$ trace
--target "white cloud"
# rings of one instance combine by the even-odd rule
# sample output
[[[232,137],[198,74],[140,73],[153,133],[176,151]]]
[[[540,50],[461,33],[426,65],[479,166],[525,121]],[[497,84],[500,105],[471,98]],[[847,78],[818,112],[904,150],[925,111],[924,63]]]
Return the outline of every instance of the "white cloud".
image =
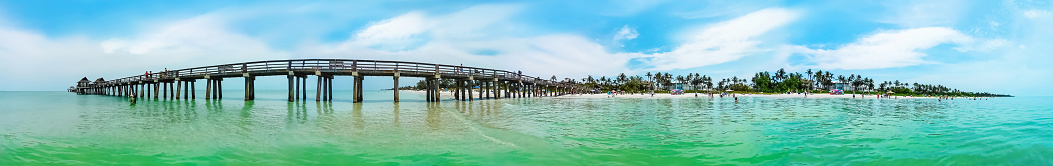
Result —
[[[50,38],[40,33],[0,25],[0,51],[0,80],[22,79],[33,84],[13,84],[2,88],[6,90],[58,90],[70,86],[81,77],[113,79],[117,77],[129,76],[149,70],[159,71],[166,67],[173,69],[265,59],[283,59],[288,57],[287,53],[271,50],[263,43],[248,37],[225,30],[221,19],[211,15],[204,15],[197,17],[176,21],[161,26],[156,30],[148,30],[129,38],[117,38],[101,41],[78,37],[70,37]]]
[[[616,43],[622,40],[630,40],[635,39],[638,35],[638,33],[633,29],[625,25],[614,35],[613,39]]]
[[[918,52],[941,44],[948,43],[962,44],[972,42],[972,37],[963,34],[956,30],[940,27],[928,27],[903,30],[886,31],[862,38],[855,42],[831,50],[819,49],[813,50],[798,46],[800,52],[808,55],[809,60],[817,64],[812,68],[825,69],[844,69],[848,70],[859,69],[874,69],[909,66],[927,63],[921,59],[928,54]]]
[[[380,49],[397,51],[407,49],[423,41],[419,36],[429,29],[434,27],[433,23],[426,20],[424,13],[418,12],[412,12],[400,16],[374,23],[366,29],[358,33],[354,36],[354,40],[359,41],[361,44]]]
[[[1026,17],[1033,19],[1048,16],[1049,14],[1049,12],[1044,10],[1028,10],[1023,13]]]
[[[651,55],[651,59],[644,63],[653,66],[650,70],[661,70],[684,69],[704,66],[723,63],[736,60],[749,55],[766,51],[768,51],[757,46],[763,44],[758,38],[770,31],[789,23],[798,18],[799,12],[778,8],[770,8],[751,13],[731,20],[714,24],[692,35],[689,41],[669,52],[659,53]]]
[[[601,45],[580,36],[568,34],[556,34],[526,37],[517,34],[524,26],[509,21],[511,17],[518,13],[520,7],[515,5],[479,5],[448,14],[429,15],[422,12],[411,12],[370,25],[350,39],[340,44],[316,46],[302,49],[300,54],[339,58],[402,60],[446,64],[463,64],[467,66],[483,67],[515,71],[522,70],[524,74],[538,76],[552,76],[577,78],[592,74],[612,74],[625,71],[625,65],[632,53],[610,53]],[[405,28],[383,29],[395,23],[416,26],[413,28]],[[401,49],[389,49],[382,47],[377,47],[377,43],[397,45]],[[389,41],[415,41],[411,45],[398,45],[402,43]],[[384,37],[361,37],[363,36],[386,36]]]
[[[220,16],[207,14],[166,24],[155,30],[151,30],[140,34],[133,38],[116,38],[103,41],[98,44],[105,54],[131,54],[140,57],[163,58],[167,61],[184,61],[206,58],[240,60],[250,58],[282,57],[286,56],[269,50],[268,46],[263,42],[253,38],[226,30],[225,20]]]
[[[951,0],[939,0],[921,1],[899,0],[893,0],[891,1],[881,1],[890,11],[890,13],[878,15],[886,17],[879,17],[877,22],[896,24],[908,28],[930,27],[937,26],[955,26],[961,17],[968,13],[969,6],[974,2]]]

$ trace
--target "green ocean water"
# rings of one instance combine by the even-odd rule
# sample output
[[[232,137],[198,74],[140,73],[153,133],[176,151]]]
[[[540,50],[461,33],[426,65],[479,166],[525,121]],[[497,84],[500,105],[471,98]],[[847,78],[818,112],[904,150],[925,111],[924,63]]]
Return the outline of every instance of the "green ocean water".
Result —
[[[449,100],[434,104],[424,102],[422,95],[404,92],[400,103],[391,103],[391,91],[365,92],[366,103],[350,104],[351,91],[337,91],[335,102],[285,102],[285,91],[258,91],[256,101],[244,102],[240,97],[241,91],[228,91],[223,101],[187,100],[167,101],[143,100],[131,107],[125,98],[56,92],[0,92],[0,165],[329,165],[333,164],[348,165],[1051,165],[1053,161],[1053,97],[1024,97],[942,101],[923,99],[820,99],[741,97],[738,102],[728,98],[640,99],[616,98],[568,99],[552,98],[507,99],[460,102]]]

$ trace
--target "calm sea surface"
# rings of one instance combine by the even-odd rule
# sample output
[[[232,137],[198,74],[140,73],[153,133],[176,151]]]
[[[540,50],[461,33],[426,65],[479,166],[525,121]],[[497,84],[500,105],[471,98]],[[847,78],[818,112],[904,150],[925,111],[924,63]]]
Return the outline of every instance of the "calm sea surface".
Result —
[[[1053,162],[1053,97],[996,98],[985,101],[961,100],[943,101],[916,99],[813,99],[742,97],[738,103],[728,98],[650,99],[564,99],[542,98],[489,100],[469,102],[444,101],[438,104],[425,103],[422,95],[402,92],[402,103],[392,104],[390,91],[366,92],[366,103],[350,104],[351,91],[336,91],[336,102],[285,102],[285,91],[259,91],[256,101],[244,102],[240,97],[241,91],[228,91],[224,101],[166,101],[144,100],[133,106],[124,98],[76,94],[65,92],[0,92],[0,165],[99,165],[122,164],[145,165],[165,164],[188,165],[295,165],[308,164],[403,165],[785,165],[1049,165]]]

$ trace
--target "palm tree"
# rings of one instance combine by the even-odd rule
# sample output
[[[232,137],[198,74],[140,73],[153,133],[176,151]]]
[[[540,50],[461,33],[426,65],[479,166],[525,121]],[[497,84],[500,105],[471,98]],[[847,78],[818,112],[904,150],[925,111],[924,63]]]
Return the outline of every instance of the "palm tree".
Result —
[[[695,73],[694,76],[695,79],[691,82],[695,85],[691,88],[693,88],[695,92],[696,97],[697,96],[698,86],[701,82],[702,78],[698,73]]]
[[[703,82],[706,86],[706,88],[711,90],[713,86],[712,78],[707,76],[702,76],[704,77]]]
[[[785,78],[786,77],[786,73],[784,69],[780,68],[775,74],[776,79],[778,79],[778,82],[782,82]]]
[[[692,73],[688,73],[685,77],[684,81],[681,83],[683,83],[689,87],[691,86],[691,82],[693,79],[694,75]],[[685,86],[685,92],[687,88]]]
[[[680,85],[682,85],[685,79],[685,77],[681,75],[677,75],[675,79],[679,82],[682,84]]]
[[[617,77],[618,83],[623,84],[627,81],[627,76],[623,73],[622,73]]]
[[[843,86],[844,84],[846,81],[845,82],[845,77],[842,75],[838,75],[838,77],[837,77],[839,82],[842,83]],[[843,88],[842,90],[844,90]]]
[[[663,78],[664,74],[660,72],[656,72],[654,76],[653,75],[653,80],[652,85],[653,85],[658,88],[660,88],[661,87],[659,83]]]
[[[874,88],[874,81],[870,78],[866,78],[866,83],[868,88],[866,89],[870,90],[873,90]]]
[[[652,76],[651,72],[647,72],[646,75],[648,79],[648,81],[652,81]],[[649,85],[648,87],[651,92],[653,93],[653,85]]]
[[[814,82],[815,82],[815,77],[813,77],[813,73],[812,69],[808,69],[806,72],[807,76]],[[813,86],[812,85],[814,84],[809,84],[809,89],[807,90],[812,90]]]

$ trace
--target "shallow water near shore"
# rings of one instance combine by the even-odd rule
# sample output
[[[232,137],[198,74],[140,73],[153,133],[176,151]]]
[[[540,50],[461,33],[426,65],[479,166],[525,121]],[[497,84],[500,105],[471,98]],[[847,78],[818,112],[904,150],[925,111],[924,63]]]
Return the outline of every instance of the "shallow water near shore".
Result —
[[[56,92],[0,92],[0,165],[103,165],[120,163],[138,165],[171,164],[243,165],[252,164],[283,165],[320,164],[391,165],[696,165],[704,164],[763,165],[807,164],[816,165],[1047,165],[1053,162],[1053,97],[1024,97],[942,101],[923,99],[825,99],[740,97],[738,103],[730,98],[686,98],[668,99],[624,98],[538,98],[426,103],[421,94],[401,92],[401,103],[391,103],[391,91],[365,92],[365,103],[350,103],[351,91],[335,91],[335,102],[315,102],[311,92],[307,102],[287,103],[285,91],[258,91],[257,100],[246,102],[240,98],[241,91],[228,91],[223,101],[191,100],[141,100],[132,107],[125,98]]]

